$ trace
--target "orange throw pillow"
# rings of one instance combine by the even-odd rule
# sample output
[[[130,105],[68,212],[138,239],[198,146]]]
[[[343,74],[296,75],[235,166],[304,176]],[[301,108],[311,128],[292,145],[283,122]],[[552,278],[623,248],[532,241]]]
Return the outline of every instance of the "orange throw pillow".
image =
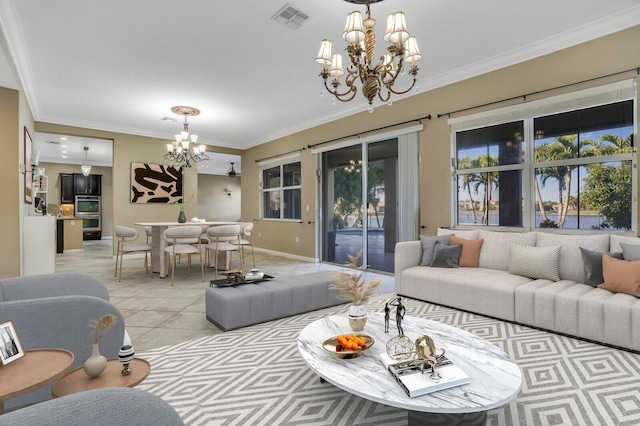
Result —
[[[605,253],[603,256],[603,271],[604,283],[597,287],[616,293],[625,293],[636,297],[640,297],[640,261],[632,261],[615,259]]]
[[[451,234],[450,239],[450,245],[456,245],[458,244],[462,246],[462,249],[459,258],[459,267],[472,267],[476,268],[479,267],[479,261],[480,251],[483,243],[483,239],[477,240],[472,240],[464,239]]]

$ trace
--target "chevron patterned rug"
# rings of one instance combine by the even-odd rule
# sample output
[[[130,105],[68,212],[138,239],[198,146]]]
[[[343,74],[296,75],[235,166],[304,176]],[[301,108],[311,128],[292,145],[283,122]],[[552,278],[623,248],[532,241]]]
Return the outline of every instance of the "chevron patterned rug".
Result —
[[[297,352],[296,339],[299,332],[308,324],[329,314],[347,312],[343,305],[228,332],[138,354],[152,363],[152,370],[148,378],[138,386],[161,397],[175,408],[187,425],[407,425],[407,415],[404,411],[363,399],[321,382],[308,368]],[[521,367],[523,374],[522,390],[517,398],[507,405],[489,412],[487,425],[523,426],[528,425],[640,425],[640,355],[444,307],[403,298],[408,314],[450,324],[485,338],[506,351]],[[377,298],[368,305],[369,311],[381,311],[389,298]]]

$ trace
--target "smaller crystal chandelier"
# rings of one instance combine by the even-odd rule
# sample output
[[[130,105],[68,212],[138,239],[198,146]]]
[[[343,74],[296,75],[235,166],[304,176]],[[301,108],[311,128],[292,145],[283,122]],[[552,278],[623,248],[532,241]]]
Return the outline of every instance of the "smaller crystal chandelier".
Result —
[[[345,78],[345,91],[341,93],[338,88],[341,84],[339,80],[345,73],[342,60],[342,53],[331,54],[332,41],[324,39],[316,59],[323,67],[320,75],[323,79],[326,90],[342,102],[347,102],[353,99],[358,91],[354,81],[359,78],[362,84],[362,91],[370,106],[376,96],[383,102],[389,101],[392,93],[400,95],[408,92],[415,86],[418,69],[416,63],[422,56],[418,48],[416,39],[407,32],[405,13],[400,11],[390,14],[387,18],[387,28],[383,39],[390,43],[385,54],[381,56],[379,63],[375,64],[373,59],[375,44],[374,26],[376,22],[371,16],[370,9],[370,3],[375,3],[383,0],[344,0],[351,3],[366,4],[366,12],[367,18],[363,21],[361,13],[357,11],[351,12],[348,16],[342,37],[348,44],[346,49],[349,56],[350,64],[347,68],[347,74]],[[409,74],[413,77],[413,82],[408,89],[400,91],[393,89],[397,76],[403,73],[403,61],[410,64]],[[331,82],[327,83],[330,76]]]
[[[209,160],[209,158],[206,154],[206,145],[196,145],[198,136],[189,133],[189,126],[187,120],[187,116],[196,116],[200,114],[199,110],[195,108],[184,106],[174,106],[170,110],[176,114],[184,115],[183,131],[179,134],[175,134],[175,141],[166,145],[167,152],[164,156],[165,160],[175,165],[187,168],[191,167],[192,163]]]
[[[83,165],[81,165],[81,170],[83,175],[88,177],[91,171],[91,165],[88,165],[88,159],[87,161],[89,147],[88,146],[84,146],[85,157],[85,161]]]

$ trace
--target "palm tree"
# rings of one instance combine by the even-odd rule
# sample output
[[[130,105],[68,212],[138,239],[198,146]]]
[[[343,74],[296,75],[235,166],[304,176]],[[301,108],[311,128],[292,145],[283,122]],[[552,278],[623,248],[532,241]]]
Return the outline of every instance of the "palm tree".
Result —
[[[562,228],[564,224],[568,211],[572,180],[572,171],[578,166],[565,165],[567,166],[554,166],[545,168],[541,173],[541,181],[543,186],[549,178],[555,179],[558,184],[558,203],[559,207],[558,212],[558,227]],[[578,158],[582,148],[586,146],[592,145],[592,141],[588,139],[576,142],[578,134],[556,137],[554,142],[542,144],[539,148],[539,155],[546,155],[539,160],[543,161],[556,161],[560,160]]]
[[[483,188],[483,204],[484,202],[483,211],[482,224],[484,225],[488,224],[490,201],[491,203],[493,188],[498,188],[499,182],[499,176],[498,172],[484,172],[476,175],[477,180],[473,183],[474,189],[477,193],[481,185]],[[473,162],[473,167],[482,168],[493,167],[498,165],[498,158],[484,154],[477,157]]]
[[[476,205],[472,194],[471,185],[478,180],[478,174],[464,174],[460,176],[462,180],[462,190],[466,189],[469,199],[472,211],[473,224],[477,224],[476,213]],[[467,169],[472,168],[472,162],[468,155],[466,156],[460,160],[459,159],[458,168],[461,169]]]

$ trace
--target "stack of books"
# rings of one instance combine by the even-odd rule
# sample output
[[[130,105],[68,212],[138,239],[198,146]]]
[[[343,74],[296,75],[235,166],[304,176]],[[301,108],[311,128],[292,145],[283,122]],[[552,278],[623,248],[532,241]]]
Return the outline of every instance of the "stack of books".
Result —
[[[415,397],[450,388],[470,383],[470,377],[461,369],[444,356],[440,358],[438,364],[435,368],[435,373],[432,377],[431,366],[425,363],[423,372],[419,363],[414,360],[398,361],[391,359],[388,355],[384,353],[380,355],[382,363],[383,363],[409,397]]]

